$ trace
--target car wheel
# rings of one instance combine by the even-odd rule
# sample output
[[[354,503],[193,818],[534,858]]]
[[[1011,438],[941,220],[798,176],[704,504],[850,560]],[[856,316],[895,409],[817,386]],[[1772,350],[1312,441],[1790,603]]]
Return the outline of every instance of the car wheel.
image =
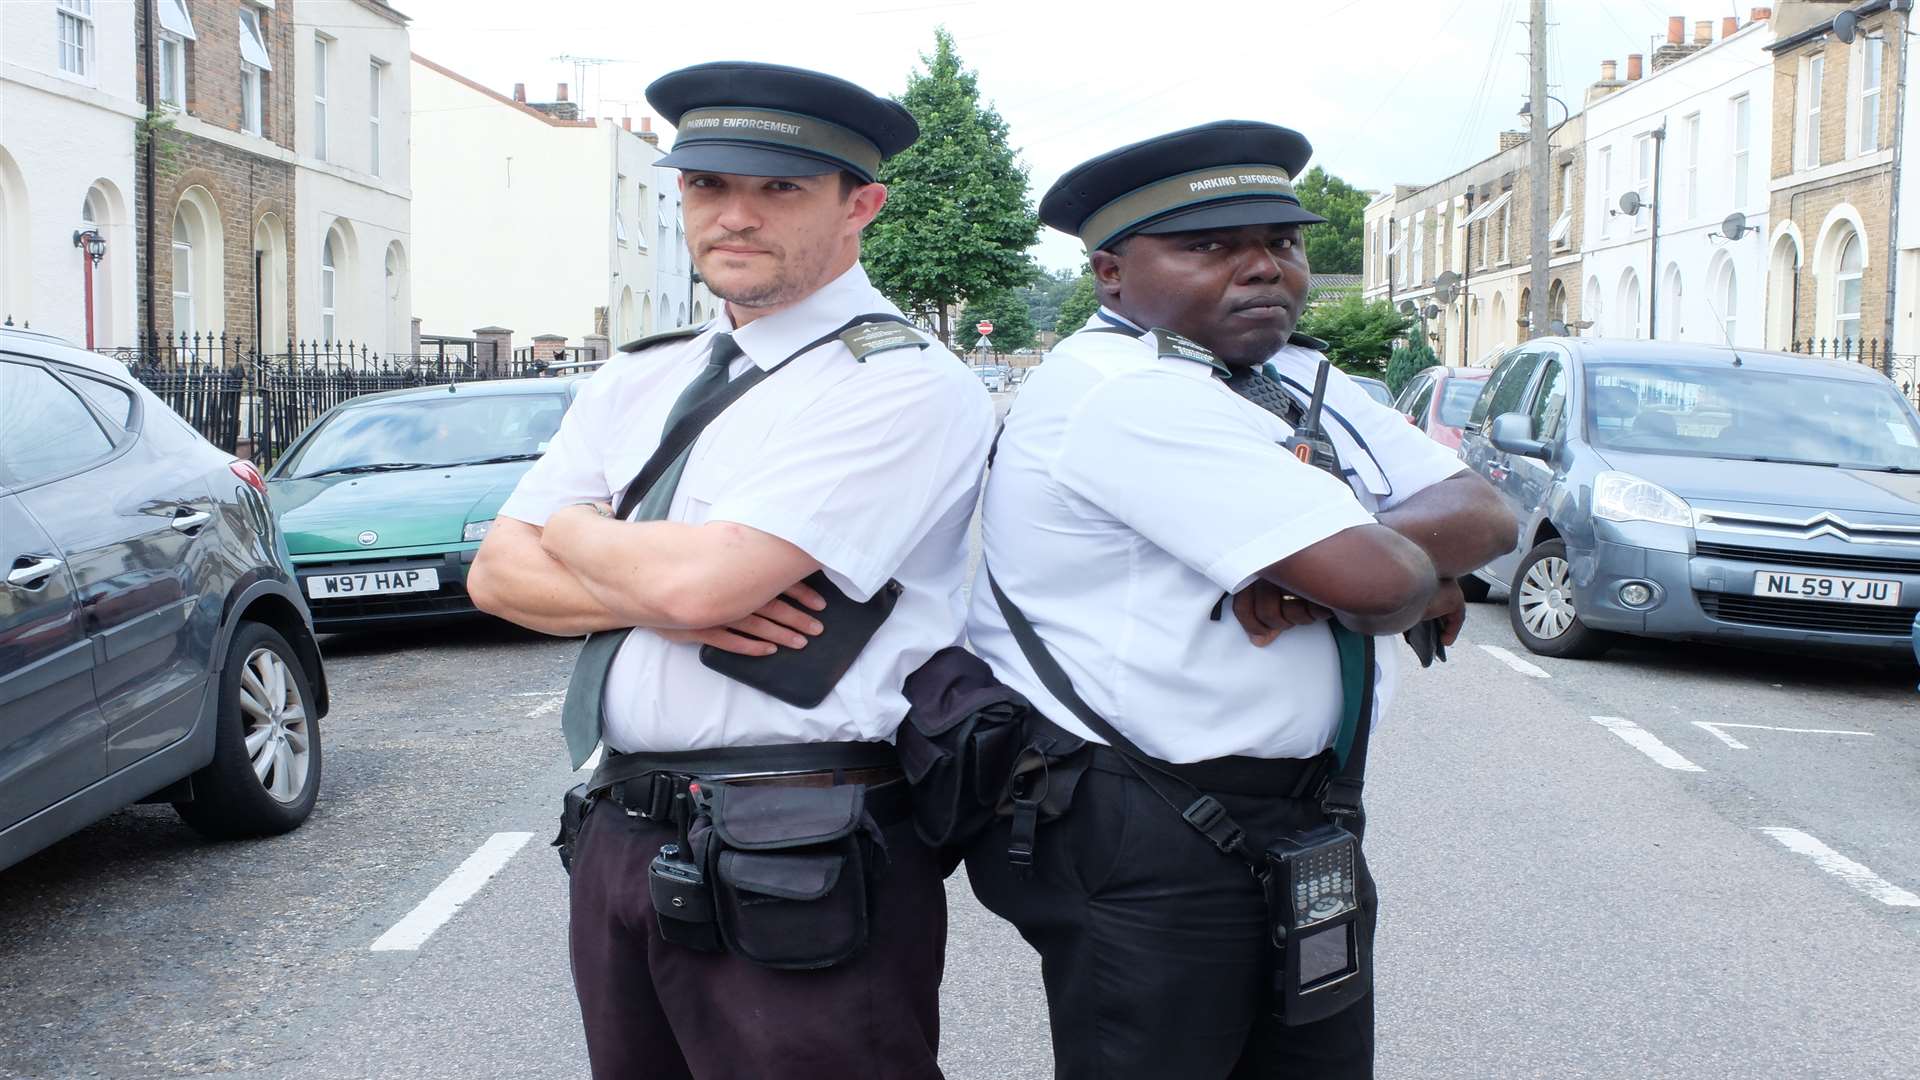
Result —
[[[191,777],[193,798],[173,805],[189,826],[210,837],[227,838],[275,835],[295,829],[308,817],[316,800],[321,774],[321,736],[309,681],[295,651],[274,628],[260,623],[244,622],[236,630],[220,673],[214,759]]]
[[[1476,575],[1469,573],[1459,578],[1458,582],[1465,600],[1470,603],[1480,603],[1489,600],[1491,586],[1487,582]]]
[[[1612,644],[1611,634],[1590,629],[1579,621],[1574,607],[1570,565],[1562,541],[1555,539],[1541,542],[1530,551],[1517,570],[1509,597],[1510,623],[1522,643],[1533,653],[1561,658],[1592,658],[1603,654]]]

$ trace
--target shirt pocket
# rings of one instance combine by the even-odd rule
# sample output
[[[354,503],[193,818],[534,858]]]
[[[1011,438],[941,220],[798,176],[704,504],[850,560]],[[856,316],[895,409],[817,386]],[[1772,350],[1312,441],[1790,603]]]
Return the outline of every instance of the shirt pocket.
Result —
[[[745,458],[721,448],[695,446],[675,492],[673,519],[698,525],[707,521],[711,508],[719,502],[748,464]]]

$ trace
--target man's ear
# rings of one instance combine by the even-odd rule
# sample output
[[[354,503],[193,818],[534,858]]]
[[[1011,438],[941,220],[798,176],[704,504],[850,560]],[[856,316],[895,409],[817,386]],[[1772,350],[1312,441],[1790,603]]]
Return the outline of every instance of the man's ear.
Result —
[[[889,192],[885,185],[876,182],[864,185],[854,190],[849,200],[848,220],[857,229],[864,229],[877,215],[886,203]]]
[[[1096,250],[1089,255],[1090,266],[1098,291],[1103,295],[1112,295],[1117,296],[1120,292],[1123,275],[1124,257],[1105,250]]]

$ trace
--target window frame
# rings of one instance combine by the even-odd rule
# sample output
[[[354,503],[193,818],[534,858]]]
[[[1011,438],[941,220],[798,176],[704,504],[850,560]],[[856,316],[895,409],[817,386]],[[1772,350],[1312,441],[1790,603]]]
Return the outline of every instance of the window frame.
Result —
[[[170,287],[172,298],[173,339],[178,340],[181,335],[194,333],[196,324],[196,305],[193,282],[194,243],[190,240],[180,240],[177,228],[171,243],[172,262]],[[180,313],[183,297],[186,305],[186,327],[181,325]],[[186,289],[181,288],[181,267],[185,267]]]
[[[375,58],[369,58],[369,174],[378,177],[382,175],[382,163],[381,146],[383,135],[382,113],[384,104],[384,81],[389,64]]]
[[[1714,292],[1720,304],[1719,318],[1726,341],[1730,343],[1734,342],[1737,325],[1737,268],[1730,257],[1722,263],[1714,282]]]
[[[241,90],[241,129],[244,133],[260,137],[265,137],[264,113],[265,97],[264,72],[256,66],[243,61],[240,66]]]
[[[330,83],[328,65],[332,51],[332,39],[316,32],[314,36],[313,75],[313,89],[314,157],[321,161],[329,160],[329,133],[328,128]]]
[[[1864,294],[1863,283],[1865,259],[1861,234],[1856,230],[1849,229],[1847,239],[1836,252],[1834,263],[1834,316],[1832,324],[1835,338],[1841,341],[1859,341]],[[1848,253],[1860,249],[1860,268],[1850,271],[1843,267]],[[1853,285],[1853,308],[1849,316],[1844,306],[1849,282]],[[1852,334],[1842,333],[1842,325],[1850,322],[1854,328]]]
[[[321,341],[329,345],[336,340],[338,309],[338,272],[333,230],[329,229],[324,238],[321,251],[320,292]]]
[[[1501,259],[1503,266],[1512,262],[1511,226],[1512,222],[1512,204],[1510,200],[1501,207]]]
[[[1613,146],[1604,146],[1599,148],[1597,153],[1600,178],[1599,235],[1602,239],[1611,237],[1613,216]]]
[[[1796,126],[1796,165],[1800,170],[1817,169],[1821,165],[1820,135],[1824,120],[1822,106],[1825,57],[1823,51],[1803,57],[1800,67],[1796,107],[1799,122]]]
[[[95,17],[92,8],[92,0],[56,0],[54,7],[56,14],[56,32],[55,36],[57,70],[65,75],[84,80],[93,80],[96,43]],[[71,41],[68,36],[70,27],[72,31]]]
[[[186,44],[183,38],[171,32],[163,31],[157,35],[157,50],[159,66],[158,79],[158,103],[162,108],[178,111],[185,111],[186,105]]]
[[[1879,125],[1884,81],[1884,39],[1876,35],[1862,35],[1857,50],[1860,81],[1857,102],[1860,112],[1859,123],[1852,125],[1857,156],[1878,152],[1880,139]],[[1868,86],[1869,76],[1873,85]]]
[[[1659,143],[1650,132],[1636,137],[1634,159],[1636,183],[1634,189],[1640,199],[1640,209],[1633,214],[1632,232],[1639,233],[1649,231],[1651,215],[1648,206],[1651,198],[1652,176],[1656,166],[1655,158],[1658,153]]]
[[[1690,222],[1698,220],[1700,201],[1699,166],[1700,154],[1700,144],[1703,133],[1702,116],[1698,110],[1683,118],[1682,123],[1687,135],[1687,146],[1685,166],[1685,180],[1687,187],[1685,203],[1686,220]]]
[[[1749,94],[1743,93],[1730,98],[1729,139],[1731,150],[1730,157],[1733,167],[1731,192],[1734,209],[1745,210],[1750,197],[1751,99]]]

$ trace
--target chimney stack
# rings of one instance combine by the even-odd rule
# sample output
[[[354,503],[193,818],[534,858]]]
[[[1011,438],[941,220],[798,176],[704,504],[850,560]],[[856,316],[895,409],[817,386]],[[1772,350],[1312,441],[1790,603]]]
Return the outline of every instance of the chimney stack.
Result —
[[[641,121],[640,138],[651,145],[657,146],[659,142],[659,135],[652,130],[651,116],[642,116]]]
[[[1667,38],[1667,44],[1681,44],[1684,40],[1685,20],[1684,16],[1673,16],[1668,19]]]
[[[1642,76],[1642,66],[1643,58],[1642,54],[1629,54],[1627,61],[1627,81],[1638,81]]]
[[[1702,46],[1711,44],[1713,40],[1711,20],[1697,20],[1694,25],[1694,44]]]
[[[513,92],[513,98],[515,102],[525,103],[526,99],[525,83],[521,82],[515,82]]]
[[[621,119],[621,125],[624,131],[632,132],[631,116],[623,116]]]
[[[1736,33],[1739,28],[1739,23],[1736,16],[1727,16],[1722,18],[1721,35],[1722,39],[1729,37]]]
[[[568,86],[565,82],[557,84],[555,101],[560,102],[564,102],[568,101]]]
[[[1601,82],[1617,82],[1617,61],[1611,60],[1604,60],[1601,64]]]
[[[652,132],[651,120],[651,116],[643,116],[641,119],[641,130],[644,132]]]
[[[1753,7],[1750,12],[1750,22],[1769,21],[1772,17],[1773,11],[1770,6]]]
[[[1503,152],[1527,142],[1529,138],[1529,133],[1522,131],[1503,131],[1498,134],[1498,152]]]

